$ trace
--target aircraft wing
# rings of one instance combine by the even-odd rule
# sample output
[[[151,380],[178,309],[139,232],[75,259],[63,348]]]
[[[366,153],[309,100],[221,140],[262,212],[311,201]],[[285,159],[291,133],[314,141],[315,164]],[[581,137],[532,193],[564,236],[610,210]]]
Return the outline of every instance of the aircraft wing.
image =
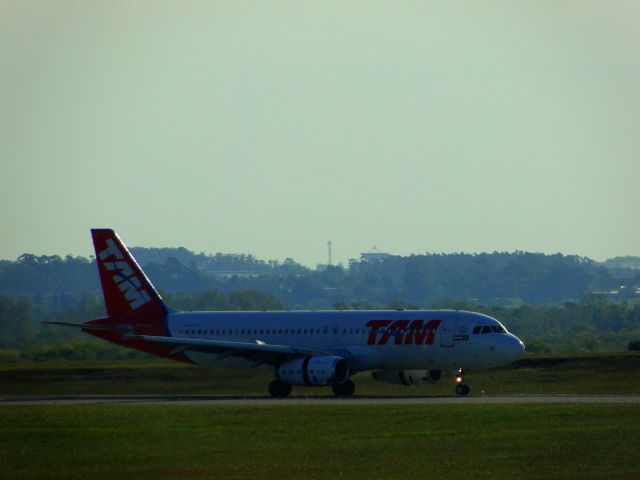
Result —
[[[324,356],[332,355],[332,353],[321,351],[282,345],[273,345],[257,340],[253,342],[238,342],[222,340],[215,340],[143,335],[129,335],[124,338],[131,340],[142,340],[148,342],[174,346],[170,354],[175,354],[187,352],[200,352],[214,354],[220,359],[230,357],[239,357],[256,362],[256,365],[262,364],[279,365],[282,361],[292,358],[301,357]]]

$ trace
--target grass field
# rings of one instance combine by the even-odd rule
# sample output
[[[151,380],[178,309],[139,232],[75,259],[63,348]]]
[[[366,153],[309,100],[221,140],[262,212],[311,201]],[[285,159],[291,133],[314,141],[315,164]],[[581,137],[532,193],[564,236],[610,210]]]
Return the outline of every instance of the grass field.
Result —
[[[210,369],[187,366],[165,359],[101,363],[10,364],[0,365],[0,394],[182,394],[231,395],[265,395],[267,385],[273,377],[272,371],[265,369],[244,370]],[[470,385],[472,394],[578,393],[640,393],[640,353],[622,353],[614,354],[571,356],[528,356],[508,367],[468,372],[465,381]],[[441,384],[412,387],[389,385],[373,381],[367,373],[353,376],[357,394],[382,395],[451,395],[453,390],[453,378],[445,378]],[[294,387],[294,395],[331,395],[330,388],[312,388]]]
[[[479,478],[501,479],[536,478],[592,479],[599,478],[635,479],[639,477],[640,437],[640,407],[619,405],[564,405],[450,405],[386,407],[382,406],[276,406],[254,407],[216,406],[142,406],[90,405],[74,406],[0,407],[0,461],[3,479],[143,479],[337,478],[398,478]]]
[[[579,404],[517,405],[292,405],[285,402],[272,406],[194,405],[76,405],[0,406],[0,460],[2,479],[162,479],[371,478],[479,478],[495,479],[597,478],[640,479],[640,408],[636,405]],[[0,365],[0,394],[154,394],[263,395],[273,373],[268,370],[223,370],[195,368],[159,359],[129,362],[32,364]],[[640,355],[634,354],[572,356],[529,356],[508,367],[468,373],[466,378],[474,394],[545,393],[640,393]],[[362,374],[354,377],[359,394],[390,395],[452,395],[452,378],[436,386],[406,387],[381,384]],[[329,394],[329,388],[294,388],[295,395]]]

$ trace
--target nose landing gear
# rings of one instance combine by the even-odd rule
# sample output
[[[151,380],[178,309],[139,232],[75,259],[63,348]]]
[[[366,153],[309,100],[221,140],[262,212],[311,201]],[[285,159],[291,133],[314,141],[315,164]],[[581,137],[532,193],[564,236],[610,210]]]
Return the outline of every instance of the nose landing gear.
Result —
[[[469,394],[470,390],[469,386],[463,383],[464,372],[465,373],[463,368],[458,368],[458,370],[455,378],[456,380],[456,384],[455,391],[456,395],[461,396],[465,396]]]

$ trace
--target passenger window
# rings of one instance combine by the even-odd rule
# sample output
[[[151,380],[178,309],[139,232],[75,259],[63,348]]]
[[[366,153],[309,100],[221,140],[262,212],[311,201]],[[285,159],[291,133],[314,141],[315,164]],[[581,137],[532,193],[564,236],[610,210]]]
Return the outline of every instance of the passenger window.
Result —
[[[482,329],[482,334],[492,333],[492,330],[490,326],[483,326]]]
[[[482,327],[481,326],[478,326],[474,327],[474,328],[472,333],[475,334],[479,334],[481,331]]]

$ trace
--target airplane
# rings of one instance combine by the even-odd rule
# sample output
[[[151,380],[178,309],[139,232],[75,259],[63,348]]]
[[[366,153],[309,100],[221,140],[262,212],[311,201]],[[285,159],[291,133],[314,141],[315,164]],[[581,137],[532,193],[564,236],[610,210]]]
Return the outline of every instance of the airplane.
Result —
[[[80,328],[84,332],[119,345],[173,360],[208,367],[271,368],[275,376],[267,388],[272,397],[284,398],[290,394],[293,386],[330,386],[337,397],[354,395],[353,375],[371,371],[374,380],[393,384],[422,385],[440,383],[447,372],[455,373],[455,395],[464,396],[471,392],[464,380],[465,370],[488,368],[507,364],[522,356],[526,346],[496,319],[480,313],[454,310],[319,311],[205,312],[175,311],[168,307],[122,241],[112,229],[91,229],[107,315],[84,323],[50,322],[46,323]]]

